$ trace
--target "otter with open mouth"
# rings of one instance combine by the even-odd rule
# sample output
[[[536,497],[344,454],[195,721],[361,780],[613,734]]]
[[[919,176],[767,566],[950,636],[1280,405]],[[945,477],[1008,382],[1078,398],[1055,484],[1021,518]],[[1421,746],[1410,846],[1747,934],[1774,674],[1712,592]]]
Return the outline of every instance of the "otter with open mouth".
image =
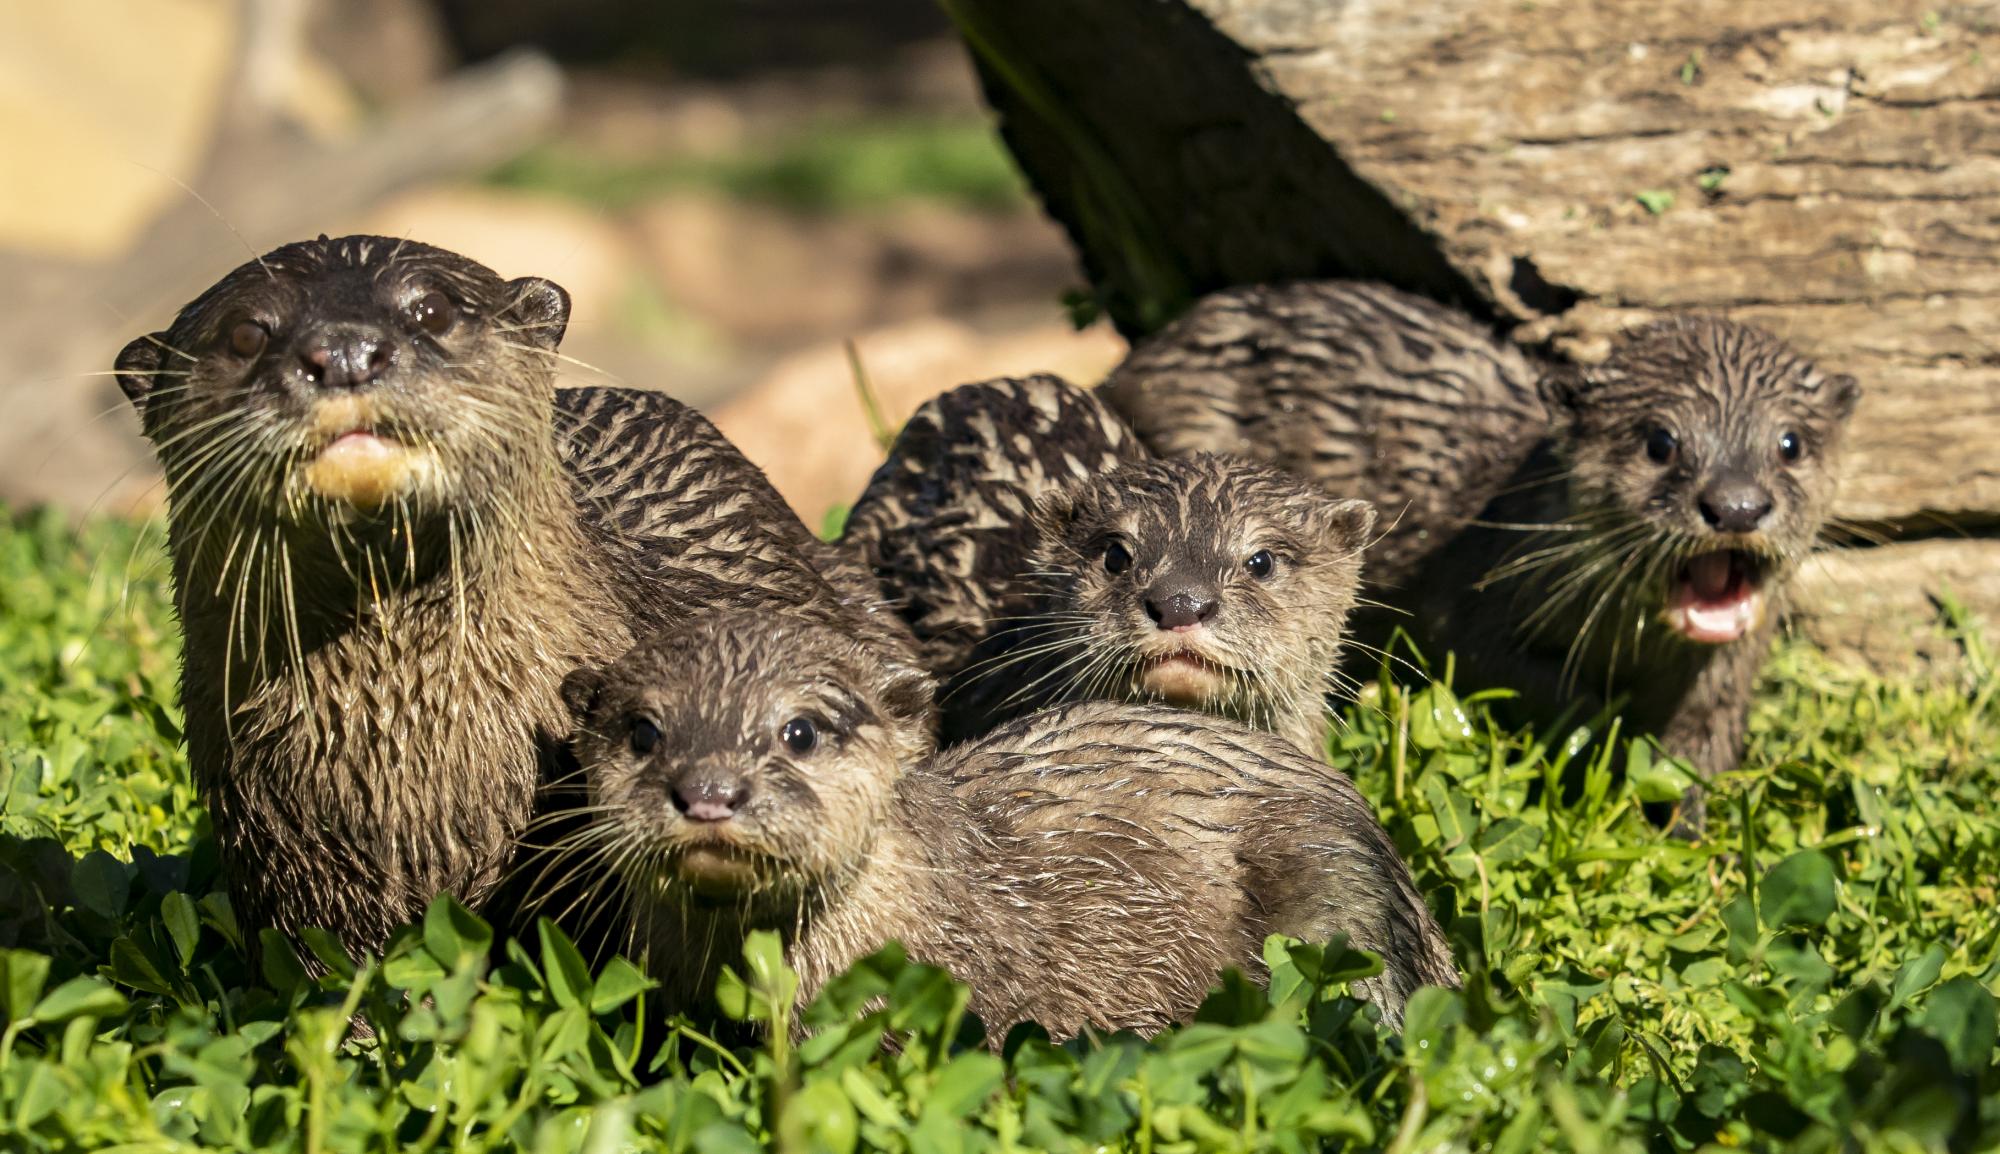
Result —
[[[1385,969],[1355,986],[1393,1024],[1418,986],[1459,984],[1449,948],[1390,840],[1353,784],[1280,738],[1213,717],[1149,704],[1082,702],[1016,719],[977,741],[932,753],[928,677],[913,666],[886,660],[840,631],[776,614],[714,614],[648,638],[607,667],[578,669],[563,685],[575,718],[591,823],[573,842],[608,865],[602,903],[622,911],[625,949],[661,983],[662,1010],[709,1020],[719,967],[736,961],[747,930],[778,931],[805,1005],[830,978],[891,939],[971,986],[971,1003],[996,1046],[1011,1024],[1033,1019],[1060,1039],[1090,1029],[1155,1031],[1190,1017],[1226,967],[1263,975],[1262,942],[1273,931],[1320,942],[1339,934],[1381,956]]]
[[[1843,430],[1860,394],[1854,378],[1824,373],[1763,329],[1714,317],[1672,318],[1620,336],[1604,364],[1584,369],[1546,366],[1536,384],[1525,358],[1463,316],[1375,284],[1307,282],[1220,292],[1134,350],[1104,392],[1157,452],[1242,452],[1333,488],[1375,500],[1389,526],[1370,554],[1371,593],[1387,607],[1358,613],[1354,634],[1381,647],[1405,629],[1434,663],[1453,652],[1460,689],[1508,688],[1520,694],[1509,708],[1535,723],[1584,719],[1622,697],[1627,733],[1651,734],[1707,777],[1738,765],[1754,681],[1772,640],[1787,577],[1814,546],[1830,515]],[[1700,826],[1699,794],[1683,800],[1682,828]]]
[[[1095,395],[1051,376],[965,385],[928,402],[913,417],[853,510],[845,542],[865,555],[916,629],[926,666],[946,681],[939,700],[945,741],[973,739],[1008,718],[1061,702],[1087,700],[1155,701],[1219,714],[1286,736],[1315,756],[1325,751],[1326,706],[1374,512],[1365,501],[1340,500],[1254,461],[1210,455],[1153,461]]]

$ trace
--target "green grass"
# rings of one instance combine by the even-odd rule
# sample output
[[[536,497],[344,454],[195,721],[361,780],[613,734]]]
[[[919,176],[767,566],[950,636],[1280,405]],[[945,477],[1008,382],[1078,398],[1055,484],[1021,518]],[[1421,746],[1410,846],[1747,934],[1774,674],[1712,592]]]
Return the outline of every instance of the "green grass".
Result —
[[[69,530],[35,519],[0,523],[0,940],[0,1150],[467,1150],[908,1151],[1115,1150],[1150,1154],[1261,1149],[1662,1151],[1714,1147],[1815,1150],[1981,1149],[2000,1144],[2000,1074],[1993,1057],[2000,960],[2000,802],[1993,784],[2000,715],[1979,638],[1961,634],[1970,672],[1961,684],[1916,687],[1846,672],[1799,645],[1779,649],[1759,702],[1746,769],[1716,786],[1708,839],[1688,846],[1647,825],[1638,804],[1671,789],[1677,771],[1624,745],[1583,771],[1572,801],[1553,788],[1567,755],[1493,725],[1482,702],[1378,687],[1336,740],[1336,758],[1372,795],[1454,938],[1470,980],[1464,993],[1422,993],[1395,1036],[1342,991],[1373,959],[1341,949],[1271,943],[1272,989],[1225,979],[1196,1024],[1149,1043],[1119,1036],[1053,1047],[1024,1031],[997,1057],[978,1045],[959,987],[888,952],[857,967],[808,1012],[809,1041],[730,1051],[658,1015],[637,972],[618,963],[593,976],[556,934],[511,944],[489,965],[490,930],[448,901],[358,969],[315,939],[329,975],[312,979],[282,942],[250,969],[177,748],[172,688],[175,642],[157,549],[118,525]],[[770,940],[753,940],[722,1000],[738,1017],[784,1019],[789,977]],[[376,1040],[347,1035],[354,1011],[382,1026]]]
[[[654,162],[621,161],[555,143],[533,150],[495,171],[489,179],[500,185],[555,193],[590,204],[620,209],[672,190],[701,189],[807,212],[863,211],[913,199],[941,200],[980,209],[1014,208],[1028,203],[1025,183],[988,123],[979,119],[953,120],[904,119],[887,121],[838,121],[810,127],[758,149],[712,156],[669,158]]]

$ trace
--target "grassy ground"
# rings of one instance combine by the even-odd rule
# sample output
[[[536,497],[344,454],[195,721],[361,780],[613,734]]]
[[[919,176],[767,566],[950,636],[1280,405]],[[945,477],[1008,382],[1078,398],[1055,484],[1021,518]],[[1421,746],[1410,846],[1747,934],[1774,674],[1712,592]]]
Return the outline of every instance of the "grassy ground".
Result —
[[[1390,1150],[1971,1149],[2000,1145],[2000,1071],[1994,1067],[1995,988],[2000,979],[2000,803],[1994,787],[2000,713],[1980,639],[1961,633],[1970,671],[1962,684],[1916,688],[1838,670],[1804,647],[1780,648],[1758,706],[1747,769],[1717,787],[1708,839],[1690,846],[1663,838],[1638,813],[1640,800],[1672,790],[1676,771],[1647,758],[1593,766],[1573,803],[1548,788],[1566,753],[1491,725],[1479,702],[1379,688],[1350,715],[1335,756],[1375,800],[1452,933],[1470,978],[1465,992],[1420,995],[1398,1037],[1340,992],[1371,960],[1341,949],[1271,944],[1271,992],[1226,979],[1196,1025],[1149,1043],[1119,1036],[1056,1048],[1022,1032],[997,1057],[974,1045],[960,990],[889,953],[861,965],[813,1008],[809,1043],[732,1053],[657,1018],[636,972],[620,964],[592,976],[558,936],[515,943],[489,967],[490,930],[448,902],[359,970],[316,941],[333,974],[313,980],[277,942],[254,973],[246,963],[179,752],[172,686],[176,646],[157,545],[113,524],[74,534],[50,520],[0,521],[0,947],[0,1149],[667,1149],[729,1154],[769,1145],[815,1151],[1386,1149]],[[725,999],[742,1016],[777,1017],[788,977],[770,941],[753,941]],[[347,1036],[356,1009],[384,1027],[376,1041]]]
[[[699,189],[805,212],[853,212],[914,199],[929,199],[981,209],[1012,209],[1028,202],[1024,181],[990,128],[981,118],[829,121],[741,152],[640,163],[617,160],[555,144],[535,149],[499,168],[489,179],[500,185],[563,195],[584,203],[620,209],[668,191]]]

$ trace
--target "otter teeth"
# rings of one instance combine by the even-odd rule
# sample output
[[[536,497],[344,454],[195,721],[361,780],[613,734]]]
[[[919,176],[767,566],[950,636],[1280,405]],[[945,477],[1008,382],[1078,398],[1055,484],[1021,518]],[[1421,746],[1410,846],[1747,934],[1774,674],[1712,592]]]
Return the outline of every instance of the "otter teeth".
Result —
[[[1741,639],[1755,626],[1762,613],[1763,596],[1742,557],[1733,551],[1718,551],[1697,556],[1689,561],[1676,581],[1665,613],[1669,626],[1690,640],[1710,644],[1724,644]]]

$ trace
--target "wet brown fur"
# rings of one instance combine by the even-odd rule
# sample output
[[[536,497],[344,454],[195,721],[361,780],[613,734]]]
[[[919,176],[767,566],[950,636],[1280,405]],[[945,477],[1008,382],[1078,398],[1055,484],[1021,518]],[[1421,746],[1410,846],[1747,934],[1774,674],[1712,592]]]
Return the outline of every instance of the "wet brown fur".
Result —
[[[235,911],[247,928],[329,927],[353,949],[374,949],[441,891],[477,906],[496,887],[532,814],[539,778],[568,727],[559,678],[578,663],[603,660],[629,646],[636,623],[678,620],[699,606],[840,603],[805,557],[811,538],[757,471],[698,415],[658,393],[553,387],[569,301],[558,286],[532,277],[509,282],[457,254],[394,238],[350,237],[288,245],[236,270],[181,311],[171,328],[132,341],[116,368],[167,473],[175,600],[186,636],[182,685],[191,768],[213,823]],[[339,404],[363,406],[375,428],[421,455],[420,479],[383,507],[364,509],[318,494],[300,481],[330,389],[302,370],[302,343],[331,330],[379,332],[392,350],[381,379],[345,390]],[[421,329],[410,310],[430,292],[445,293],[455,316],[442,335]],[[249,358],[231,350],[231,333],[246,320],[264,326],[269,344]]]
[[[946,682],[940,697],[942,735],[948,743],[976,738],[1009,718],[1063,702],[1162,700],[1147,663],[1166,652],[1197,652],[1206,670],[1198,697],[1175,700],[1286,736],[1317,756],[1325,748],[1326,702],[1373,512],[1363,501],[1337,501],[1274,469],[1246,460],[1204,455],[1152,461],[1094,395],[1050,376],[963,386],[926,404],[912,420],[857,504],[846,541],[869,559],[924,641],[926,664]],[[1160,624],[1156,608],[1173,593],[1204,597],[1214,608],[1198,628],[1173,634]],[[1255,576],[1245,562],[1264,551],[1273,567]],[[1116,547],[1120,572],[1107,568],[1107,550]]]
[[[1753,686],[1783,602],[1783,579],[1810,551],[1828,519],[1842,431],[1859,391],[1851,377],[1825,375],[1765,331],[1719,318],[1676,318],[1624,335],[1601,367],[1544,369],[1537,384],[1527,361],[1466,318],[1377,285],[1319,281],[1220,293],[1138,348],[1104,391],[1158,451],[1235,450],[1375,500],[1391,523],[1370,556],[1371,595],[1389,608],[1357,616],[1355,634],[1378,647],[1404,628],[1433,663],[1454,652],[1459,687],[1515,689],[1521,717],[1545,725],[1564,715],[1577,722],[1622,697],[1627,733],[1651,734],[1707,777],[1737,765]],[[1662,626],[1666,579],[1692,555],[1723,546],[1756,556],[1769,605],[1762,627],[1727,645],[1701,645]],[[1723,470],[1752,479],[1773,497],[1771,516],[1752,534],[1716,533],[1697,514],[1696,497]],[[1645,441],[1655,428],[1672,429],[1681,448],[1669,467],[1648,460]],[[1807,451],[1796,463],[1780,460],[1777,441],[1786,430],[1804,437]],[[1701,801],[1691,796],[1682,820],[1698,827]]]
[[[1020,718],[977,742],[928,756],[925,677],[821,626],[743,615],[718,615],[647,641],[606,670],[580,670],[567,684],[598,827],[594,844],[617,875],[633,941],[664,988],[666,1009],[705,1017],[714,977],[754,927],[781,932],[805,1002],[834,974],[891,938],[971,985],[973,1007],[995,1036],[1029,1018],[1063,1038],[1086,1028],[1156,1030],[1189,1017],[1226,966],[1261,974],[1261,942],[1272,931],[1323,941],[1338,932],[1384,957],[1386,972],[1359,985],[1393,1023],[1416,986],[1458,983],[1447,946],[1386,835],[1350,782],[1273,736],[1201,714],[1144,705],[1083,703]],[[722,822],[693,822],[670,797],[693,779],[741,789],[733,816]],[[723,888],[698,886],[694,855],[726,845],[738,879]],[[812,720],[818,744],[797,753],[782,738],[791,718]],[[631,743],[639,722],[657,727],[657,745],[642,754]]]

